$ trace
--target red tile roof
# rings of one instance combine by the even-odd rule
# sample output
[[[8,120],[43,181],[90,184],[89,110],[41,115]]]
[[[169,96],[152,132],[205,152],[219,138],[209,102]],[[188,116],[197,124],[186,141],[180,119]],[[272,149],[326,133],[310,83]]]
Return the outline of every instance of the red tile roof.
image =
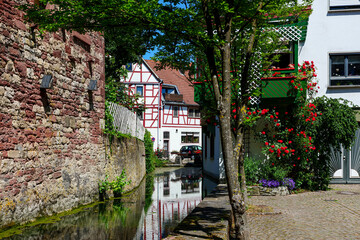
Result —
[[[164,83],[165,84],[167,84],[176,85],[180,92],[183,96],[183,99],[186,104],[191,104],[198,105],[194,100],[194,87],[192,83],[182,74],[178,70],[167,67],[164,69],[158,70],[157,71],[155,67],[158,63],[152,60],[145,60],[146,62]]]

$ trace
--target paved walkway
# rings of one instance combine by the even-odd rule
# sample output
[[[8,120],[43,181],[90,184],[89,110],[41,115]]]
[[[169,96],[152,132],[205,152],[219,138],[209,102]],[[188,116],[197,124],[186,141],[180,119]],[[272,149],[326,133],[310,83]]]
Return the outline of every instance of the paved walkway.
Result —
[[[300,240],[304,239],[309,240],[353,240],[360,239],[360,184],[356,185],[331,185],[332,190],[328,191],[308,192],[283,196],[253,196],[247,199],[250,207],[248,218],[251,239],[260,240]],[[230,208],[226,188],[224,185],[218,185],[218,191],[203,200],[190,215],[181,223],[172,235],[166,239],[172,240],[213,239],[227,239],[228,224],[227,220],[230,213]],[[251,209],[258,209],[255,213],[251,213]]]
[[[273,208],[273,210],[269,210],[262,214],[249,214],[248,221],[251,233],[251,239],[280,239],[284,239],[288,240],[293,239],[312,239],[321,240],[360,239],[360,185],[331,185],[332,190],[328,191],[310,192],[285,196],[280,196],[272,197],[266,196],[254,196],[249,198],[249,203],[253,205],[264,205]]]

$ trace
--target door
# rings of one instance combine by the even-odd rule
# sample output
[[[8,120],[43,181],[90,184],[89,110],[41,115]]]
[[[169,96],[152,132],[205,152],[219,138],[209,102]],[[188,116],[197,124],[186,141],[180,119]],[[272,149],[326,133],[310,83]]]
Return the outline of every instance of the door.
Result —
[[[164,140],[164,150],[166,158],[169,158],[169,140]]]
[[[332,177],[331,183],[360,183],[360,130],[358,129],[355,136],[355,141],[349,151],[341,147],[340,151],[332,150],[330,160],[330,173]]]

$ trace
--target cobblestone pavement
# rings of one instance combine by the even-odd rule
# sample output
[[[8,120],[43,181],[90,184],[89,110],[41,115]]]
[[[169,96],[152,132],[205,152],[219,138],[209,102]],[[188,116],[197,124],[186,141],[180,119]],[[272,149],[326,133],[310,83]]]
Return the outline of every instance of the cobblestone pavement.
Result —
[[[250,229],[251,239],[280,239],[284,239],[289,240],[294,239],[337,240],[344,239],[349,240],[360,239],[360,184],[348,185],[336,185],[329,186],[333,189],[329,191],[309,192],[284,196],[253,196],[249,198],[248,203],[252,205],[265,205],[273,208],[273,212],[265,213],[261,215],[255,214],[248,215],[248,221]]]

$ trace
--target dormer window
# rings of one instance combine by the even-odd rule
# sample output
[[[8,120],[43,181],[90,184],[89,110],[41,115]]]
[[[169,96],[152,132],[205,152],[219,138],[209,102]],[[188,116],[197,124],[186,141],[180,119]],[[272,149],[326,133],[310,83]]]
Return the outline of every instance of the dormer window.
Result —
[[[175,88],[164,88],[163,86],[162,91],[162,93],[165,94],[166,93],[171,94],[175,94],[176,92]]]

